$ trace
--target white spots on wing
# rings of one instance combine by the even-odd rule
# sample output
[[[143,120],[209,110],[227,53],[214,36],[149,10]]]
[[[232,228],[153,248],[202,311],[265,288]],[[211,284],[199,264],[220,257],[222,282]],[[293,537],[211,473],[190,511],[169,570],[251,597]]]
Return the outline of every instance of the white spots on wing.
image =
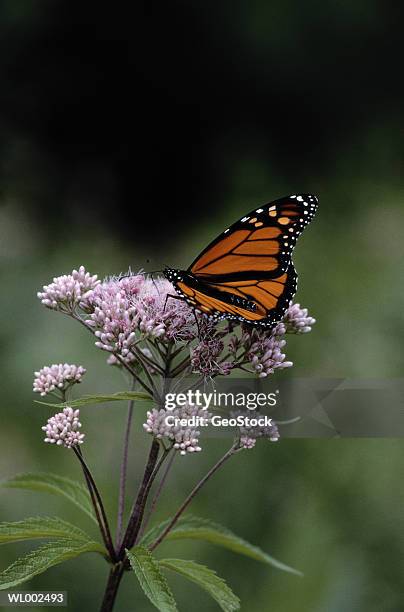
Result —
[[[294,221],[293,227],[286,228],[282,228],[287,233],[283,235],[279,245],[285,249],[280,253],[285,257],[279,262],[282,273],[286,273],[288,269],[287,259],[289,259],[294,249],[299,236],[310,222],[314,216],[317,208],[318,198],[310,194],[304,195],[294,195],[288,195],[289,199],[295,199],[304,206],[301,217]],[[248,323],[257,327],[273,327],[274,323],[281,319],[280,314],[283,316],[287,309],[287,306],[278,307],[277,314],[270,314],[265,321],[248,321]],[[246,321],[242,316],[216,312],[209,314],[197,308],[196,309],[201,315],[215,321],[228,320]],[[263,208],[259,208],[255,210],[256,214],[266,213],[271,212],[270,217],[275,217],[279,211],[276,204]],[[297,286],[297,275],[296,279],[290,278],[288,295],[294,296]],[[174,270],[170,270],[171,278],[176,282],[182,279],[182,275],[178,273]],[[243,217],[239,222],[244,223],[254,218],[254,212],[249,216]],[[175,286],[176,291],[180,296],[184,297],[183,293]],[[232,228],[227,228],[222,234],[226,234],[230,232]],[[195,308],[194,304],[186,298],[188,303]]]

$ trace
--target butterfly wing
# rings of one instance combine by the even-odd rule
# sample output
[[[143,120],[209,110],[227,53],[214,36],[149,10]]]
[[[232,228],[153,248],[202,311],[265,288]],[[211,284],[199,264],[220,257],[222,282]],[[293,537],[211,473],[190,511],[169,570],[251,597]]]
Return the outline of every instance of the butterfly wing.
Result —
[[[237,281],[211,283],[207,282],[195,282],[192,277],[180,279],[175,285],[177,292],[184,297],[191,306],[209,316],[218,319],[234,319],[257,325],[272,326],[282,318],[288,306],[296,291],[297,281],[297,276],[292,262],[290,262],[287,272],[283,272],[280,276],[272,279],[257,279]]]
[[[174,283],[179,294],[195,307],[210,316],[221,318],[231,318],[261,325],[271,326],[281,319],[296,290],[297,277],[291,257],[299,236],[314,216],[318,206],[317,197],[308,194],[285,197],[260,207],[245,216],[228,228],[203,250],[183,275],[170,278]]]
[[[308,195],[294,195],[277,200],[256,209],[235,223],[208,245],[189,267],[188,271],[198,277],[207,280],[214,277],[222,277],[228,280],[236,280],[263,277],[274,278],[285,272],[289,264],[293,250],[299,236],[314,216],[318,205],[316,196]]]

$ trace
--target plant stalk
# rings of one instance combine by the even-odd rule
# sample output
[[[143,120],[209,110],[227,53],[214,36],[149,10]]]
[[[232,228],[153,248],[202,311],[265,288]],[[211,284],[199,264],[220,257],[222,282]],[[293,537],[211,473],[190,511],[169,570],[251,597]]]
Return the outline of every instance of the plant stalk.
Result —
[[[145,531],[151,517],[154,511],[159,498],[166,481],[176,455],[174,451],[169,460],[160,482],[156,492],[153,498],[149,509],[147,515],[142,522],[140,529],[139,528],[138,538],[141,538]]]
[[[73,446],[74,451],[81,464],[96,514],[102,536],[106,547],[113,562],[116,560],[115,550],[113,544],[108,521],[101,496],[99,492],[93,477],[84,459],[80,450]]]
[[[153,439],[145,469],[142,481],[141,483],[134,503],[132,509],[127,528],[118,552],[118,558],[122,559],[125,553],[125,548],[130,548],[132,547],[137,534],[137,527],[142,511],[142,506],[145,502],[144,498],[150,487],[149,481],[152,479],[153,473],[157,463],[160,446],[157,440]]]
[[[100,610],[100,612],[111,612],[114,606],[120,583],[124,573],[124,563],[118,563],[111,568],[103,599]]]
[[[130,400],[128,406],[127,420],[125,429],[123,451],[120,473],[119,499],[118,504],[118,509],[117,526],[115,546],[117,551],[120,545],[122,535],[123,519],[125,503],[127,472],[128,455],[130,432],[131,428],[134,404],[134,400]],[[133,380],[131,387],[131,391],[134,391],[135,387],[135,381]]]

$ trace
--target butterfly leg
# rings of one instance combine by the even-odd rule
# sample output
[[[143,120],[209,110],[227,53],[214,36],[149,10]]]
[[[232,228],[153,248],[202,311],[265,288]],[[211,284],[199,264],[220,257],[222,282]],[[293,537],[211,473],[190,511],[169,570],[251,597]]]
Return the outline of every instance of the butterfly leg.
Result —
[[[164,305],[163,312],[165,312],[166,305],[169,298],[174,299],[181,301],[186,301],[183,297],[171,294],[167,294],[166,297]],[[198,318],[196,309],[194,307],[193,312],[198,332],[198,337],[200,337],[201,333],[200,335],[201,330]]]
[[[197,312],[195,308],[194,307],[193,312],[194,316],[198,332],[198,338],[202,337],[201,336],[201,331],[198,318]]]
[[[176,300],[185,301],[181,296],[179,296],[171,294],[167,294],[166,297],[164,305],[163,312],[165,312],[167,302],[169,298],[176,299]]]

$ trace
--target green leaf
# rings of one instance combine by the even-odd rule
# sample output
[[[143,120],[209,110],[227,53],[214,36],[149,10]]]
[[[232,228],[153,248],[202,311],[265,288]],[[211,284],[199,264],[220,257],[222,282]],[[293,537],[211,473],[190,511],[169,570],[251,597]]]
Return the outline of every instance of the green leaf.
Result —
[[[105,555],[106,551],[101,545],[93,541],[84,542],[80,540],[70,540],[64,539],[62,540],[49,543],[33,551],[27,555],[19,559],[6,569],[0,573],[0,590],[8,589],[18,585],[45,571],[49,568],[87,552],[98,552]]]
[[[110,402],[113,401],[127,401],[131,400],[146,401],[153,401],[149,394],[142,392],[119,392],[111,395],[86,395],[78,399],[59,403],[51,403],[35,400],[35,403],[45,405],[49,407],[62,409],[67,406],[75,408],[87,405]]]
[[[152,555],[148,549],[142,546],[136,546],[131,551],[127,551],[128,558],[133,569],[144,592],[154,606],[162,612],[177,612],[177,607],[173,595],[164,576],[160,570],[158,561]]]
[[[16,522],[6,522],[0,523],[0,544],[46,537],[55,538],[78,539],[76,540],[88,541],[89,537],[80,529],[73,525],[57,517],[34,517]]]
[[[205,566],[189,560],[173,559],[164,559],[159,561],[160,566],[176,572],[184,576],[206,590],[219,605],[224,612],[234,612],[240,609],[240,601],[223,579],[218,576],[215,571],[210,569]]]
[[[258,561],[263,562],[284,571],[292,573],[301,576],[302,573],[281,562],[264,552],[260,548],[249,543],[236,535],[226,528],[214,522],[191,515],[188,515],[179,519],[179,520],[165,538],[170,540],[189,539],[203,540],[226,548],[236,553],[245,555]],[[171,519],[169,519],[154,527],[145,534],[141,541],[142,545],[148,547],[155,541],[168,525]]]
[[[26,489],[31,490],[45,492],[66,498],[82,510],[96,522],[90,496],[85,486],[80,483],[56,474],[46,473],[27,473],[17,475],[8,480],[4,481],[0,483],[1,487]]]

